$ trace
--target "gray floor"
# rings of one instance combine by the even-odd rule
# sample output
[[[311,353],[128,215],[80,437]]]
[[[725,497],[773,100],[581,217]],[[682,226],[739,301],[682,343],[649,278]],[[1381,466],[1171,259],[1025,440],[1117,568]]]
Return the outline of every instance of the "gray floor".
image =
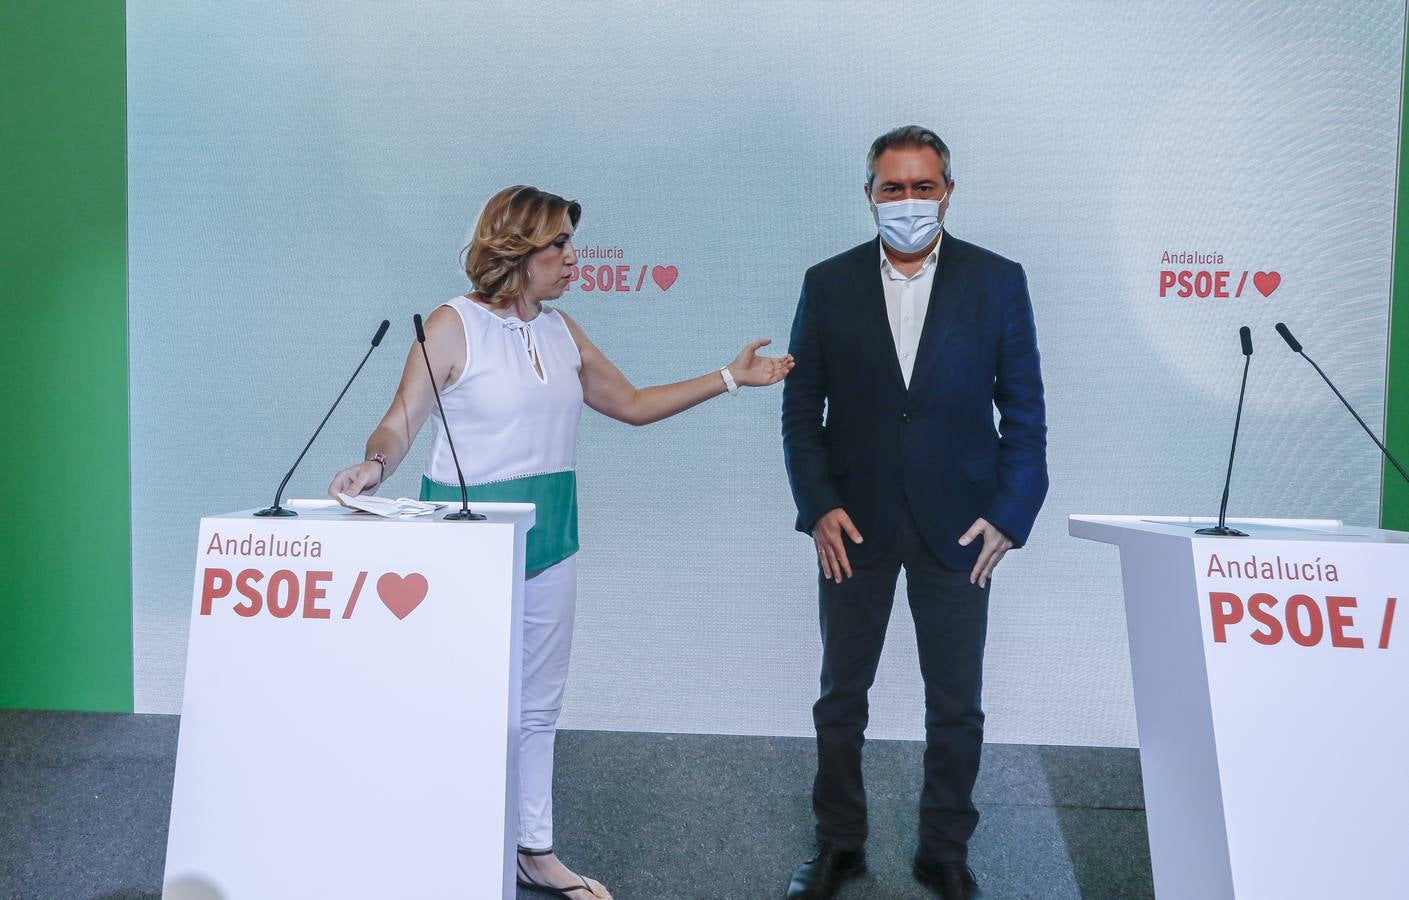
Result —
[[[811,847],[809,791],[813,760],[812,742],[805,739],[566,732],[559,739],[556,809],[559,852],[568,863],[606,882],[619,900],[761,900],[780,897],[790,872]],[[178,720],[174,717],[0,711],[0,898],[48,900],[144,900],[159,897]],[[1138,756],[1134,750],[988,745],[976,792],[981,821],[970,858],[988,899],[1153,898]],[[871,803],[870,875],[842,892],[846,900],[928,897],[909,877],[922,745],[906,742],[873,742],[867,745],[866,774]]]

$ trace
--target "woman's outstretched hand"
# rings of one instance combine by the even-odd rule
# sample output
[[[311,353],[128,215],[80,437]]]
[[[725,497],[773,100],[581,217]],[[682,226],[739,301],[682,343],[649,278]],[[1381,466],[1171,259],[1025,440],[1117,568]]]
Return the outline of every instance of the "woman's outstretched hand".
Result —
[[[374,492],[379,485],[383,466],[374,460],[353,465],[341,471],[335,475],[328,489],[329,496],[346,506],[338,497],[339,492],[352,496]]]
[[[784,379],[795,364],[791,354],[779,358],[755,355],[759,349],[771,343],[771,339],[760,339],[747,344],[733,362],[728,365],[737,385],[760,387],[775,384]]]

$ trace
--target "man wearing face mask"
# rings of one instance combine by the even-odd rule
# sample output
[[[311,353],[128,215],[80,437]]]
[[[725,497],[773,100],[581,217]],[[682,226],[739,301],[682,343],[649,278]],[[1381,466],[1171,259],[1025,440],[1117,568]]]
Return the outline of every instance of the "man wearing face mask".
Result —
[[[831,898],[845,881],[865,872],[866,804],[860,763],[871,687],[880,657],[900,568],[905,569],[925,691],[926,746],[914,877],[950,900],[978,896],[975,878],[967,863],[967,845],[979,819],[971,798],[982,745],[981,674],[991,576],[1006,552],[1025,543],[1047,490],[1045,412],[1034,321],[1024,273],[1019,265],[947,233],[942,224],[955,192],[948,147],[929,129],[908,125],[879,136],[868,153],[866,191],[880,236],[811,267],[805,276],[790,338],[795,367],[784,387],[782,426],[789,480],[798,510],[797,529],[812,536],[818,561],[819,611],[823,649],[820,698],[813,708],[819,758],[813,793],[818,853],[797,869],[787,890],[789,900]]]

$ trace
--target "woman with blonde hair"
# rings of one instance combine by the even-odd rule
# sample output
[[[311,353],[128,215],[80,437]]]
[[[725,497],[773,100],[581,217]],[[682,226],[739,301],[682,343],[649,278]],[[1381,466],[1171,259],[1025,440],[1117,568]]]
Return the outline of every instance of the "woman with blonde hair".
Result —
[[[637,389],[565,313],[541,305],[565,292],[577,261],[572,239],[582,211],[579,203],[531,187],[514,185],[492,196],[481,215],[464,262],[473,290],[438,306],[426,320],[426,348],[434,380],[433,387],[418,349],[413,346],[390,408],[367,442],[364,461],[338,472],[329,488],[330,495],[370,493],[399,467],[426,418],[436,419],[421,498],[459,500],[458,478],[432,390],[437,391],[456,444],[472,449],[462,466],[472,500],[535,502],[536,523],[527,536],[522,663],[518,885],[543,893],[581,899],[611,897],[601,883],[570,871],[553,853],[552,782],[554,736],[568,669],[576,594],[577,509],[575,472],[578,423],[583,403],[606,416],[637,426],[662,420],[727,391],[779,383],[793,366],[791,357],[773,358],[756,355],[769,340],[754,340],[726,367],[689,380]]]

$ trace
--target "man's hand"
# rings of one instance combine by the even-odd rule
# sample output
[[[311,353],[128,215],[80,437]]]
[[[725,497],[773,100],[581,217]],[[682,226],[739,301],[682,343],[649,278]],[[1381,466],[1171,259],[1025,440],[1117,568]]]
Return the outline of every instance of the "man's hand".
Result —
[[[823,575],[828,579],[841,583],[844,577],[850,577],[852,572],[844,546],[843,533],[858,545],[864,540],[843,508],[835,508],[820,517],[814,526],[812,533]]]
[[[1013,547],[1013,541],[980,516],[958,541],[961,546],[967,546],[976,538],[983,537],[983,547],[970,575],[971,584],[976,583],[980,588],[985,587],[993,571],[1005,553]]]

